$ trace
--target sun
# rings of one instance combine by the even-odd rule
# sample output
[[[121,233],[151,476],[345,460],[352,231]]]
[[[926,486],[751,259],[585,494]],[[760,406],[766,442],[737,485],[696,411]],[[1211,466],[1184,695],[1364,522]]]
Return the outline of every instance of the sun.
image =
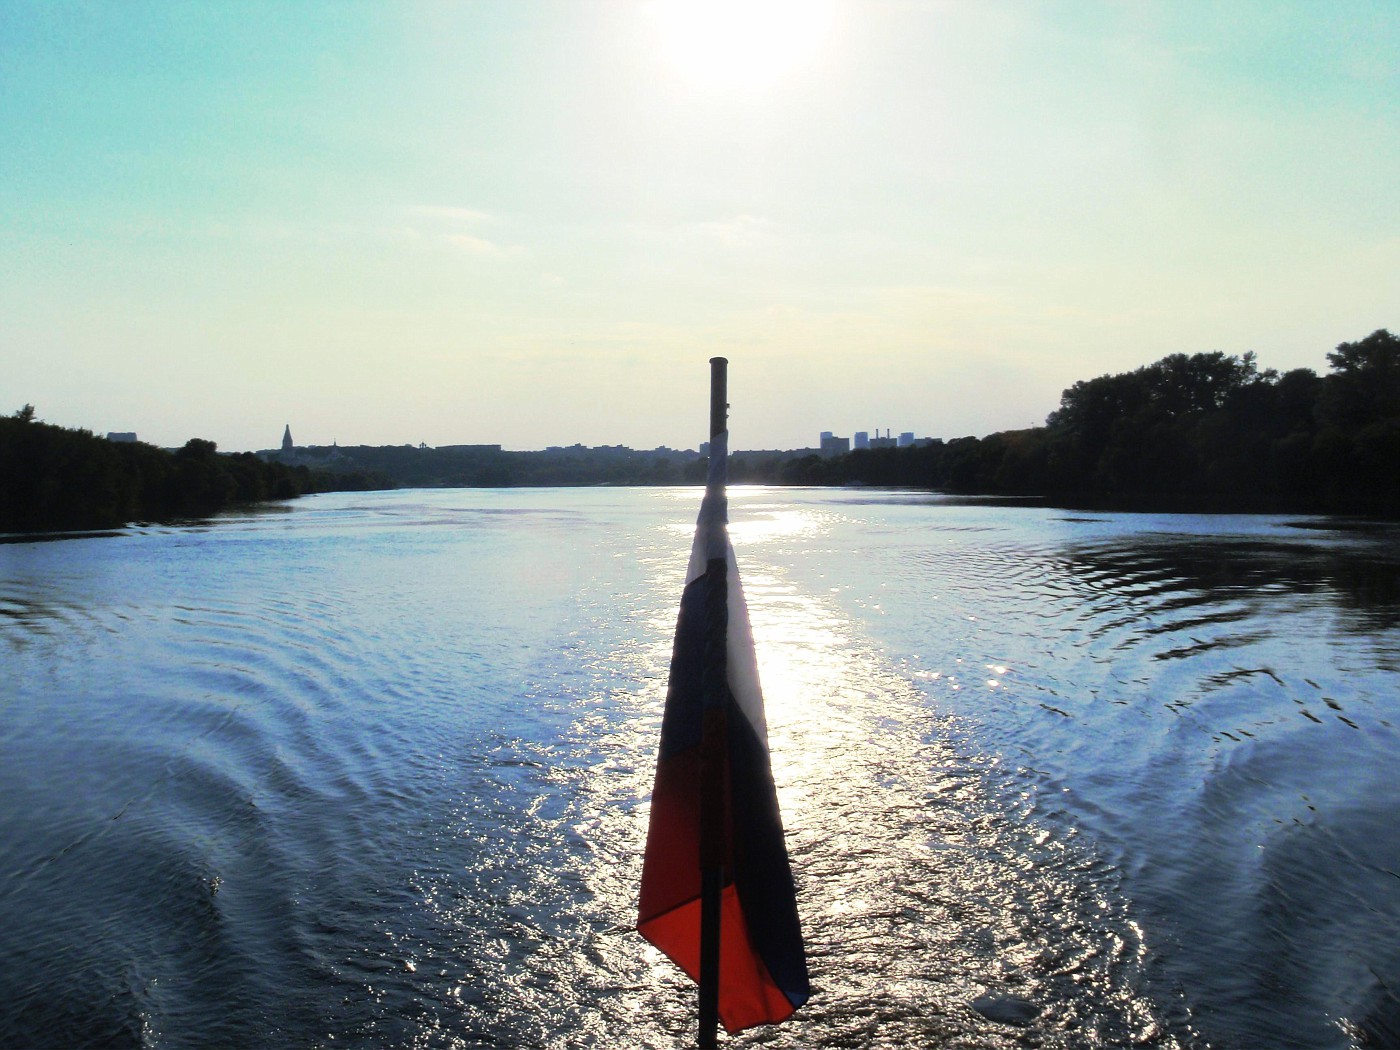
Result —
[[[649,6],[666,57],[681,74],[702,86],[714,89],[763,87],[778,80],[814,56],[830,31],[833,15],[832,0],[657,0]]]

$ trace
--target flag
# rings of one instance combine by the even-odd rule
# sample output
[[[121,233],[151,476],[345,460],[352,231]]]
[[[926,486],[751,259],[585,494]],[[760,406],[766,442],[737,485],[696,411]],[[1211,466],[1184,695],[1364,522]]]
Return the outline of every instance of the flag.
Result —
[[[755,1025],[783,1021],[808,999],[810,990],[793,883],[770,764],[765,719],[749,618],[727,529],[727,499],[724,488],[727,432],[712,437],[708,489],[701,508],[677,622],[641,882],[638,930],[694,980],[700,980],[702,865],[722,864],[718,999],[718,1017],[730,1034]],[[717,802],[707,811],[702,802],[702,783],[709,777]]]

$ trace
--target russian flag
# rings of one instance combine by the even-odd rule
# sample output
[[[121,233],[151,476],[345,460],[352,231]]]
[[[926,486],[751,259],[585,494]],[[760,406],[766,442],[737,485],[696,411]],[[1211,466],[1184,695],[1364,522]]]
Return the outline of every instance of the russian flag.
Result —
[[[793,883],[770,764],[765,720],[749,617],[728,532],[724,481],[728,432],[711,438],[709,482],[699,518],[674,640],[641,886],[638,930],[697,982],[701,971],[702,866],[720,866],[718,1017],[730,1035],[754,1025],[783,1021],[810,997],[810,989]],[[703,783],[716,801],[702,805]]]

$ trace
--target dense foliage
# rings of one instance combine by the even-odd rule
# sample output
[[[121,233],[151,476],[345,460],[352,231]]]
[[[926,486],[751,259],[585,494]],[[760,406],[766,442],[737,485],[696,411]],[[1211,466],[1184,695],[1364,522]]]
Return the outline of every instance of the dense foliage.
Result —
[[[1038,496],[1064,503],[1140,509],[1267,510],[1400,515],[1400,339],[1382,329],[1357,342],[1340,344],[1328,357],[1332,373],[1322,378],[1309,369],[1260,371],[1252,352],[1236,357],[1217,352],[1173,355],[1133,371],[1074,383],[1042,427],[934,442],[923,447],[858,451],[832,460],[810,457],[752,472],[755,479],[786,483],[898,485],[942,489],[960,493]]]
[[[363,475],[338,475],[266,461],[251,453],[219,454],[213,442],[194,438],[174,453],[142,442],[111,442],[84,430],[59,427],[37,421],[30,405],[11,416],[0,418],[0,532],[51,531],[116,527],[132,521],[150,521],[209,515],[233,504],[294,497],[308,492],[347,488],[376,487],[372,479]]]

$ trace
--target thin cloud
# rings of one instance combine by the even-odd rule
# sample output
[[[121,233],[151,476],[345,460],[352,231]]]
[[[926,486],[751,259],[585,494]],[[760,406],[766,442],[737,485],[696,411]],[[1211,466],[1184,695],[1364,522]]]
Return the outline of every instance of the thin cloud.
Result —
[[[454,246],[479,255],[500,255],[505,252],[500,246],[489,240],[468,234],[445,234],[442,239]]]
[[[477,225],[496,221],[495,217],[486,212],[466,207],[445,205],[412,205],[405,210],[411,215],[429,219],[437,219],[445,222]]]
[[[768,242],[776,235],[776,225],[770,220],[749,214],[739,214],[726,219],[697,222],[683,226],[683,232],[691,238],[730,249],[752,249]]]
[[[524,254],[524,248],[517,245],[507,245],[481,235],[480,227],[499,225],[501,221],[498,217],[481,210],[457,205],[413,205],[402,209],[416,238],[431,243],[444,244],[453,249],[484,257],[493,257]]]

